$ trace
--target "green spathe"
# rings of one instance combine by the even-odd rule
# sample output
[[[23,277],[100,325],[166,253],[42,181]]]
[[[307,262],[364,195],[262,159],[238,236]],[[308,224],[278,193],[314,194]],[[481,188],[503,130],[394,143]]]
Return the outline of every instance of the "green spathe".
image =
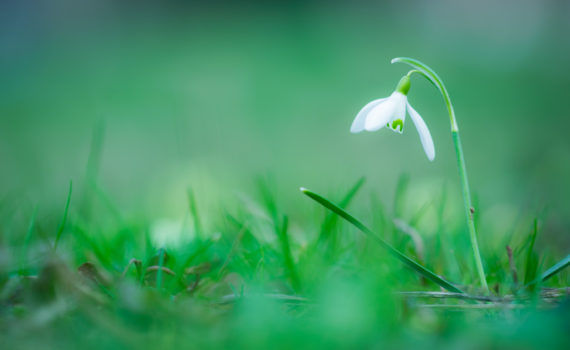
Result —
[[[409,91],[411,86],[410,82],[410,78],[407,74],[400,79],[400,80],[396,88],[396,91],[401,93],[406,96],[407,95]]]

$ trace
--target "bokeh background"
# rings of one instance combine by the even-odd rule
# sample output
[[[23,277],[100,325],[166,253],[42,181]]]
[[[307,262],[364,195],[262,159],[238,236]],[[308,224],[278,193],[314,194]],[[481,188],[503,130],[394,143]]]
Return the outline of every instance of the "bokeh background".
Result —
[[[325,193],[342,193],[361,176],[367,177],[367,192],[376,194],[390,211],[396,185],[402,173],[409,175],[411,200],[433,196],[445,185],[457,210],[456,220],[462,224],[458,178],[448,119],[441,97],[428,82],[414,76],[409,99],[425,119],[434,137],[437,156],[432,164],[426,158],[411,122],[402,136],[385,131],[354,135],[348,132],[355,113],[368,101],[390,94],[407,67],[389,64],[394,56],[410,56],[424,61],[439,73],[450,91],[459,122],[472,188],[476,198],[482,239],[498,232],[509,234],[522,217],[526,226],[535,217],[542,219],[544,229],[539,244],[564,253],[570,245],[567,232],[570,222],[570,144],[569,131],[570,63],[570,2],[557,0],[457,1],[232,1],[45,1],[1,1],[0,11],[0,199],[25,223],[34,204],[40,206],[39,216],[61,215],[70,178],[79,197],[92,178],[122,215],[143,215],[151,219],[180,218],[187,209],[186,188],[193,188],[204,215],[217,216],[220,207],[237,203],[234,199],[252,192],[258,178],[270,178],[281,204],[294,217],[313,205],[297,192],[300,185]]]

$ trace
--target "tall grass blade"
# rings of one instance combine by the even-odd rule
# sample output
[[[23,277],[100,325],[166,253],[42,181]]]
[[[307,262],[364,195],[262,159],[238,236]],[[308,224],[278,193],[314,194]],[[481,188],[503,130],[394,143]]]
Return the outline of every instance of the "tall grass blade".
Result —
[[[28,255],[28,250],[32,235],[35,228],[35,223],[37,215],[38,208],[37,204],[34,208],[31,219],[30,220],[22,248],[20,260],[20,271],[22,272],[24,271],[24,267],[27,263]]]
[[[193,218],[194,227],[196,236],[201,238],[202,236],[202,229],[199,215],[198,214],[197,204],[195,198],[194,193],[190,188],[187,190],[187,194],[189,209],[191,214]]]
[[[79,223],[75,222],[72,227],[74,234],[74,238],[78,240],[81,245],[91,249],[89,253],[94,255],[99,261],[103,266],[109,266],[113,265],[111,256],[105,252],[105,248],[101,247],[99,243],[95,241],[94,237],[90,234],[88,230]]]
[[[105,135],[105,122],[101,120],[96,122],[93,127],[90,148],[89,154],[88,156],[85,177],[85,182],[87,185],[79,201],[79,209],[86,221],[90,221],[93,215],[93,202],[93,188],[90,184],[97,183],[97,180],[101,163],[103,147]]]
[[[94,181],[91,181],[89,186],[90,190],[96,197],[104,207],[112,216],[116,222],[118,226],[123,227],[128,227],[127,223],[124,220],[120,211],[113,202],[113,201],[106,191]]]
[[[299,189],[306,195],[344,219],[353,225],[370,238],[383,247],[391,254],[411,269],[445,289],[451,292],[463,293],[464,292],[454,286],[449,282],[438,276],[432,272],[409,258],[397,250],[385,241],[379,237],[361,222],[348,213],[325,198],[305,188]]]
[[[159,251],[159,257],[158,268],[156,278],[156,289],[159,290],[162,288],[162,282],[163,268],[165,257],[165,251],[162,247]]]
[[[287,271],[291,281],[293,287],[296,291],[300,291],[300,282],[297,270],[294,262],[293,257],[291,252],[290,243],[287,230],[288,230],[288,217],[284,215],[283,220],[282,228],[280,232],[279,237]]]
[[[270,185],[272,183],[272,179],[268,178],[269,179],[260,178],[257,182],[262,201],[266,208],[269,215],[273,221],[275,228],[275,232],[279,233],[279,218],[277,206],[275,198]]]
[[[97,121],[93,129],[90,150],[87,163],[86,176],[89,181],[95,181],[98,175],[100,167],[103,146],[105,133],[105,123],[102,121]]]
[[[57,246],[60,239],[62,233],[65,227],[66,221],[67,221],[68,211],[70,203],[72,192],[72,182],[70,179],[69,185],[69,189],[65,207],[63,217],[58,229],[54,245],[54,252],[57,248]]]
[[[534,221],[534,227],[527,253],[525,269],[525,274],[524,283],[527,284],[536,278],[537,268],[537,264],[538,264],[536,256],[533,253],[534,246],[538,231],[538,224],[536,218]]]
[[[321,227],[318,242],[324,242],[330,235],[331,231],[335,225],[337,221],[337,216],[331,213],[327,215]],[[339,203],[339,207],[346,208],[358,192],[365,182],[365,177],[361,177],[350,189],[342,199]]]
[[[545,271],[540,277],[529,283],[525,285],[525,288],[533,285],[539,282],[543,282],[549,279],[570,265],[570,254],[564,258],[554,265]]]
[[[557,263],[550,268],[541,275],[541,280],[544,281],[548,280],[550,278],[561,271],[569,265],[570,265],[570,254]]]

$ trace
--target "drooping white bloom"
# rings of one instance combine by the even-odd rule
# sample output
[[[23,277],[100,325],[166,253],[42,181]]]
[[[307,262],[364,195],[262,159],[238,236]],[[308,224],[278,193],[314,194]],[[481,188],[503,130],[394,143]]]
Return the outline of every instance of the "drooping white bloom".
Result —
[[[410,87],[409,76],[404,76],[400,81],[395,91],[388,97],[372,101],[363,107],[357,115],[352,124],[350,131],[353,133],[358,133],[365,130],[371,132],[386,127],[393,131],[402,134],[406,115],[406,109],[419,134],[420,139],[425,152],[431,162],[435,157],[435,152],[433,140],[425,122],[419,114],[409,103],[407,99],[407,93]]]

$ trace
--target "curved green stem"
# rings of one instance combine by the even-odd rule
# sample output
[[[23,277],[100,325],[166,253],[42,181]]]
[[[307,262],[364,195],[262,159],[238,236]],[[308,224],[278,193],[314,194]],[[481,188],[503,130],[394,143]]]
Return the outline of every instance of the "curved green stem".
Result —
[[[486,291],[489,292],[478,244],[474,220],[474,209],[472,205],[464,156],[457,123],[454,110],[448,93],[441,79],[430,67],[419,61],[411,58],[400,57],[392,59],[392,63],[405,63],[415,68],[407,74],[419,73],[430,81],[441,93],[449,113],[451,127],[451,131],[457,158],[458,167],[464,202],[464,206],[467,224],[476,265],[481,284]]]

